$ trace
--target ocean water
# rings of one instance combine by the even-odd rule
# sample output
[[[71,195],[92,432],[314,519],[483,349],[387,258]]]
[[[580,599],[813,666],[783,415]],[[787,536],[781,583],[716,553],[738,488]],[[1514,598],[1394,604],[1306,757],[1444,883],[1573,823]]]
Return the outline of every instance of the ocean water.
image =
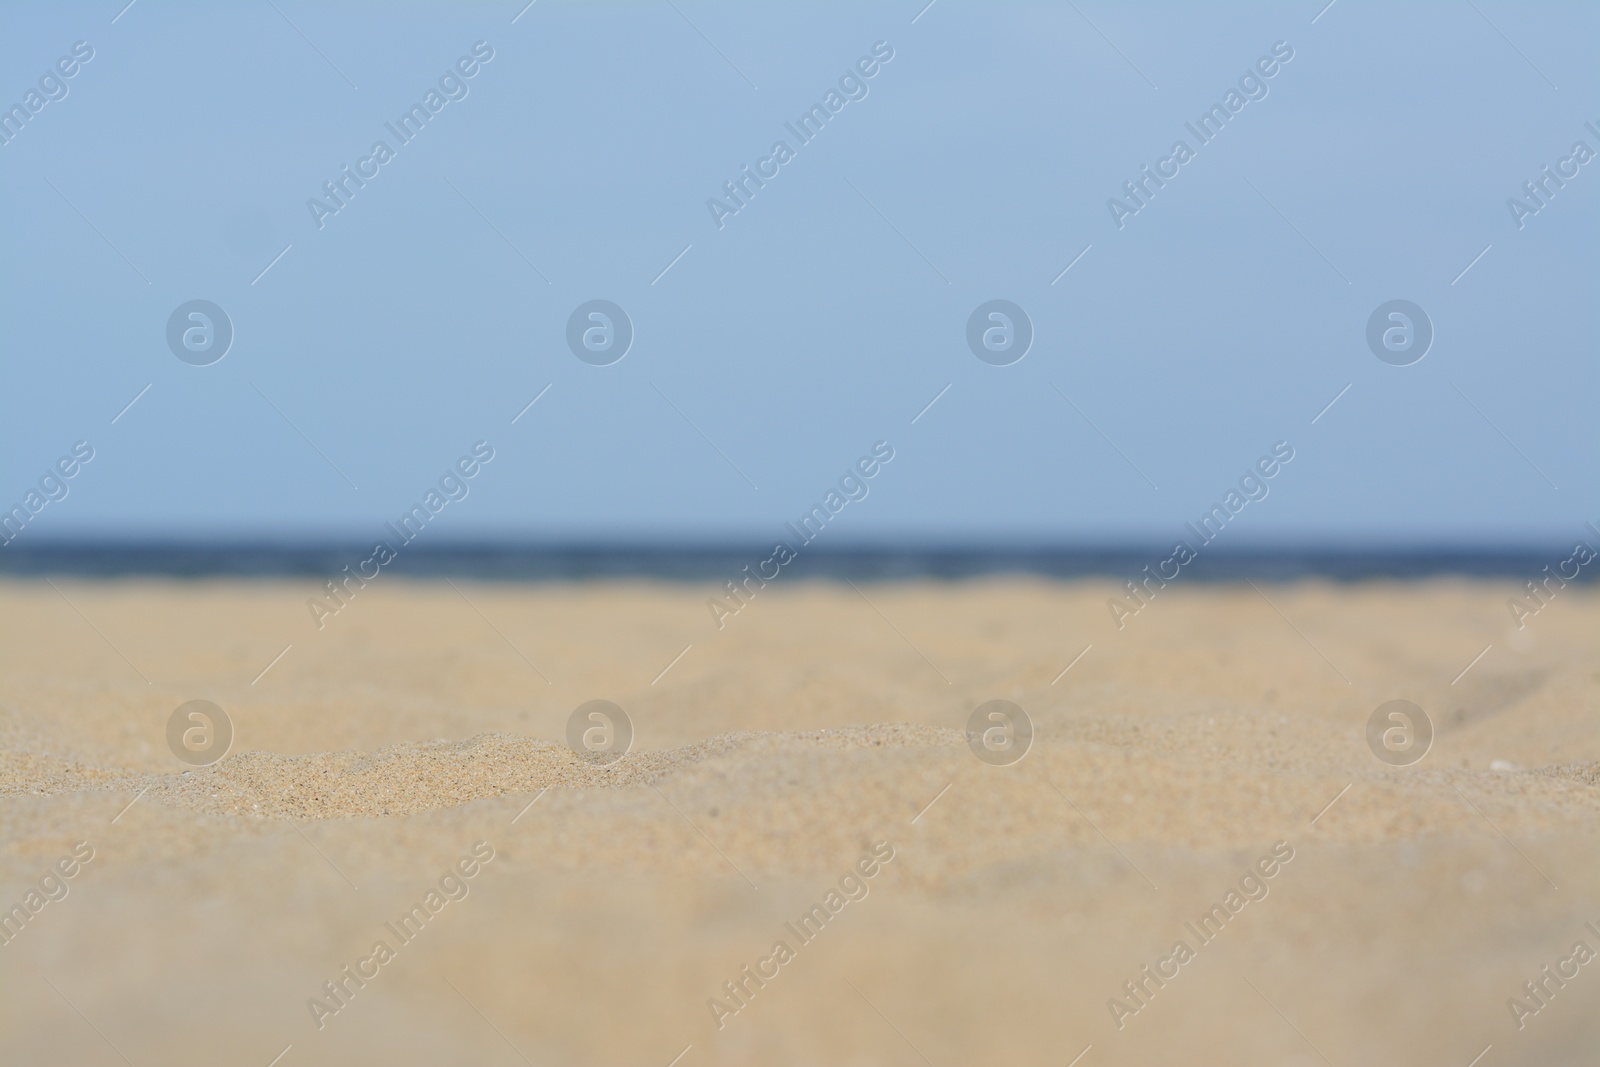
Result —
[[[384,572],[419,578],[441,577],[528,582],[635,578],[684,582],[723,581],[771,557],[772,543],[663,545],[615,543],[596,544],[489,541],[404,545]],[[89,578],[327,577],[372,555],[372,544],[358,541],[233,542],[109,541],[12,543],[0,550],[0,574],[21,577],[55,575]],[[795,558],[782,569],[785,576],[829,580],[955,580],[996,575],[1036,576],[1049,579],[1134,578],[1172,556],[1172,545],[970,545],[870,546],[795,545]],[[1405,580],[1450,576],[1528,580],[1571,556],[1571,546],[1431,547],[1382,547],[1268,548],[1204,547],[1182,570],[1182,580],[1209,582],[1321,578],[1334,581]],[[1590,583],[1597,568],[1584,567],[1573,581]]]

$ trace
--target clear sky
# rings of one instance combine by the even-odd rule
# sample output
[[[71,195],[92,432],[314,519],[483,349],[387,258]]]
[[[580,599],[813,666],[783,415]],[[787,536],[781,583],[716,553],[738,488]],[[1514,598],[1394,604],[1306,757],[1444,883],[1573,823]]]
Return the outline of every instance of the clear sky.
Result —
[[[1595,337],[1600,162],[1574,156],[1577,141],[1600,153],[1599,6],[1482,1],[1400,5],[1363,0],[1271,4],[695,3],[308,4],[105,2],[0,7],[0,105],[12,109],[0,153],[1,508],[19,504],[80,440],[94,451],[17,536],[375,536],[482,440],[495,451],[434,526],[442,537],[765,538],[808,509],[880,440],[895,453],[829,530],[852,540],[1167,539],[1221,498],[1280,440],[1295,452],[1234,525],[1241,543],[1566,542],[1599,515]],[[567,320],[593,299],[621,307],[633,334],[623,358],[574,354]],[[1013,349],[981,359],[968,344],[968,318],[993,299],[1020,307],[1033,335],[1020,361]],[[222,308],[234,336],[224,358],[203,367],[179,357],[185,328],[203,349],[206,325],[179,308],[198,299]],[[1374,354],[1367,321],[1392,299],[1420,307],[1434,336],[1414,363],[1422,323],[1379,316],[1400,351]],[[744,169],[769,175],[740,206],[723,191]],[[1570,175],[1536,202],[1523,189],[1547,168]],[[335,201],[323,189],[347,168],[369,176]],[[427,119],[407,141],[391,129],[417,103]]]

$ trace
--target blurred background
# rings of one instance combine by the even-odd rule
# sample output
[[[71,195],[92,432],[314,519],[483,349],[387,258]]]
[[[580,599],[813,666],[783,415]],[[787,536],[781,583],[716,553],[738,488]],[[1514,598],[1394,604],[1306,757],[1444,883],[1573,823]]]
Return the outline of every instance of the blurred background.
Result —
[[[1167,545],[1281,440],[1296,458],[1226,533],[1228,545],[1364,548],[1563,547],[1596,515],[1594,176],[1582,165],[1537,213],[1518,219],[1507,202],[1583,142],[1600,151],[1591,46],[1600,12],[1584,4],[1295,5],[921,4],[195,4],[141,0],[133,5],[10,3],[0,15],[0,93],[14,108],[0,156],[0,324],[5,376],[0,481],[10,508],[79,440],[95,457],[0,556],[68,540],[367,542],[419,499],[474,442],[489,441],[497,457],[429,530],[426,541],[670,545],[766,541],[809,508],[877,440],[897,456],[828,530],[828,545]],[[1368,317],[1394,298],[1420,306],[1434,335],[1421,361],[1395,367],[1368,348]],[[621,361],[596,367],[568,348],[568,318],[596,298],[622,308],[634,336]],[[1020,361],[995,367],[968,348],[968,317],[995,298],[1020,307],[1034,336]],[[220,307],[234,334],[220,361],[195,367],[168,346],[168,319],[193,299]],[[1107,206],[1181,139],[1195,155],[1131,217]],[[875,51],[887,55],[808,144],[788,129]],[[1281,60],[1209,144],[1188,130],[1276,50]],[[795,153],[734,215],[707,206],[782,141]],[[335,214],[323,184],[360,165],[377,172]],[[389,129],[432,89],[441,109],[405,144]],[[394,158],[361,165],[383,140]]]

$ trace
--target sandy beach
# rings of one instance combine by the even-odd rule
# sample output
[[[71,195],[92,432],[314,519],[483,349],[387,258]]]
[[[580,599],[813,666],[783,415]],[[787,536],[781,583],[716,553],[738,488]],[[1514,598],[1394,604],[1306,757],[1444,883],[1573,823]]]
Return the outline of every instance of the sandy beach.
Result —
[[[0,698],[3,906],[26,911],[0,950],[0,1058],[8,1063],[257,1064],[922,1064],[1580,1064],[1600,1062],[1600,972],[1574,946],[1600,951],[1600,704],[1595,591],[1572,586],[1518,631],[1505,605],[1514,583],[1460,580],[1174,586],[1118,630],[1105,606],[1113,584],[1022,579],[774,586],[718,631],[699,587],[664,583],[502,584],[384,580],[318,629],[306,612],[310,582],[55,580],[0,583],[7,626]],[[232,749],[219,763],[187,770],[166,746],[168,716],[192,699],[213,700],[232,719]],[[1373,709],[1396,698],[1424,708],[1435,731],[1429,752],[1410,767],[1380,763],[1365,741]],[[625,708],[635,730],[630,754],[608,765],[578,758],[564,741],[572,709],[597,697]],[[992,698],[1025,708],[1036,737],[1020,762],[994,767],[968,748],[967,716]]]
[[[1600,1067],[1600,361],[1595,358],[1600,136],[1600,3],[714,3],[11,2],[0,4],[0,266],[0,1067]]]

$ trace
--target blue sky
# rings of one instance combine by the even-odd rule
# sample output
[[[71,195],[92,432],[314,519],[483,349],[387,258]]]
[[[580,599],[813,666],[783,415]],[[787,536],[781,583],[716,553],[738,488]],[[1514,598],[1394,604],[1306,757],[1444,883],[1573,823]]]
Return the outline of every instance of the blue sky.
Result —
[[[1168,540],[1282,440],[1296,455],[1229,532],[1242,543],[1565,542],[1599,514],[1595,406],[1597,160],[1584,165],[1519,227],[1506,202],[1583,142],[1599,152],[1593,5],[1320,3],[1199,5],[922,3],[767,5],[668,4],[203,4],[115,0],[87,5],[8,4],[0,13],[0,104],[53,95],[0,150],[1,505],[11,508],[81,439],[96,453],[20,536],[367,537],[404,511],[480,440],[496,454],[437,523],[438,537],[764,538],[801,513],[880,439],[896,456],[829,530],[834,540]],[[1424,359],[1394,367],[1368,349],[1367,319],[1394,298],[1421,306],[1435,333]],[[596,298],[622,307],[635,335],[624,359],[596,367],[568,349],[568,316]],[[968,316],[996,298],[1021,306],[1034,332],[1024,359],[995,367],[968,349]],[[222,307],[235,334],[225,358],[195,367],[168,348],[168,318],[197,298]],[[1187,130],[1278,46],[1292,51],[1208,144]],[[783,140],[794,154],[721,228],[707,202]],[[321,227],[307,203],[382,140],[395,154]],[[1121,226],[1107,202],[1181,140],[1194,155]],[[387,129],[445,77],[452,95],[407,144]],[[787,129],[850,75],[848,100],[808,144]],[[94,51],[67,79],[56,66],[80,41]]]

